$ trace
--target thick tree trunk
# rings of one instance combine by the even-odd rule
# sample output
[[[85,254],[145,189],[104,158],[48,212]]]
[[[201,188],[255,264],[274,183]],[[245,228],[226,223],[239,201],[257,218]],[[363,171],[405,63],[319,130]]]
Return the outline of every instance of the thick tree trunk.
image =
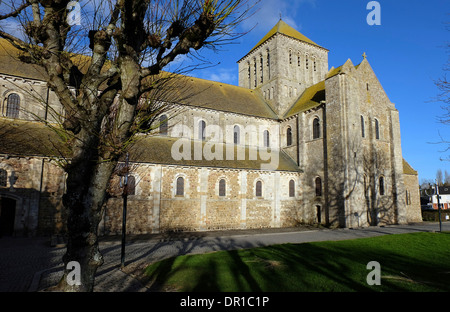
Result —
[[[68,173],[67,186],[67,191],[63,198],[64,206],[69,211],[67,220],[68,234],[67,251],[63,258],[64,264],[66,269],[63,277],[59,285],[59,289],[65,291],[93,291],[95,275],[98,268],[103,262],[103,258],[100,252],[98,242],[98,226],[102,217],[102,209],[105,199],[107,186],[117,161],[104,158],[98,155],[98,146],[99,138],[92,136],[89,138],[90,144],[84,146],[82,152],[78,157],[72,160],[66,171]],[[79,263],[80,269],[80,278],[81,284],[79,285],[67,281],[67,275],[71,272],[72,268],[67,266],[72,261]]]
[[[65,291],[84,291],[89,292],[93,291],[96,271],[103,263],[103,258],[99,249],[98,240],[98,226],[101,220],[109,182],[121,152],[111,148],[112,141],[121,146],[130,138],[129,130],[134,118],[137,97],[130,102],[122,100],[117,118],[112,118],[113,124],[109,124],[109,116],[101,113],[95,116],[96,123],[82,123],[82,129],[73,147],[73,153],[74,157],[66,168],[67,177],[67,191],[63,198],[64,207],[69,211],[67,223],[68,231],[67,251],[63,258],[66,269],[63,277],[59,284],[59,289]],[[73,261],[79,263],[80,269],[81,285],[76,285],[66,281],[73,268],[67,265]]]

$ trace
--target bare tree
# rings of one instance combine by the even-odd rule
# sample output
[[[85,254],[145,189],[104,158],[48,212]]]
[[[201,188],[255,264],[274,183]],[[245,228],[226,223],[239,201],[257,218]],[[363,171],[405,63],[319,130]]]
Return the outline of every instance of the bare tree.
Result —
[[[438,169],[436,173],[436,180],[438,184],[438,185],[442,185],[443,183],[443,174],[441,169]]]
[[[436,85],[439,91],[437,98],[438,101],[443,103],[441,107],[443,110],[443,114],[439,117],[439,121],[445,125],[450,125],[450,83],[447,77],[447,73],[450,69],[450,60],[443,67],[444,72],[443,76],[435,81],[435,85]],[[447,152],[450,151],[450,141],[448,141],[448,138],[444,138],[439,134],[441,140],[439,143],[447,146],[443,152]],[[441,160],[450,161],[450,155],[446,158],[442,158]],[[450,50],[450,44],[447,42],[446,50]],[[447,26],[447,29],[450,30],[450,26]]]
[[[63,259],[65,265],[74,260],[81,264],[81,285],[68,285],[65,281],[67,270],[59,288],[68,291],[93,291],[96,269],[104,262],[99,250],[97,234],[110,178],[118,161],[130,145],[134,136],[139,133],[148,133],[156,117],[162,110],[154,96],[168,77],[162,70],[182,56],[196,55],[196,51],[204,47],[214,48],[239,36],[235,31],[236,27],[248,14],[251,7],[243,0],[146,0],[88,1],[82,2],[82,27],[72,24],[69,18],[71,13],[68,0],[25,0],[1,4],[9,6],[10,11],[0,15],[0,20],[13,20],[20,23],[27,39],[22,39],[0,29],[0,37],[5,38],[21,52],[21,61],[39,65],[45,70],[48,85],[57,96],[66,113],[61,127],[70,149],[65,170],[67,174],[67,191],[63,199],[64,206],[69,212],[67,224],[68,232],[67,251]],[[149,94],[153,94],[152,100],[142,98]]]

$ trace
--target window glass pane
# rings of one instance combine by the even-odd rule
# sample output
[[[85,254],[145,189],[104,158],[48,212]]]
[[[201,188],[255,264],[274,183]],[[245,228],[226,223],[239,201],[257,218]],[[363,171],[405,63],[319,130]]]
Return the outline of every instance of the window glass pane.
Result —
[[[376,139],[380,139],[379,123],[377,119],[375,119],[375,127]]]
[[[199,122],[199,139],[203,140],[204,142],[205,138],[205,131],[206,125],[205,120],[204,122],[203,120]]]
[[[294,180],[290,180],[289,183],[289,197],[295,197],[295,182]]]
[[[292,131],[290,127],[287,130],[286,136],[287,142],[287,146],[293,145],[292,144]]]
[[[257,181],[256,184],[256,195],[257,197],[261,197],[262,195],[262,183],[261,181]]]
[[[239,126],[235,125],[237,126],[234,126],[234,144],[239,144],[240,142],[240,130]]]
[[[184,179],[183,177],[179,177],[177,178],[176,189],[176,195],[179,196],[183,196],[184,194]]]
[[[315,118],[313,122],[313,139],[317,139],[320,138],[320,122],[319,118]]]
[[[380,195],[384,195],[385,193],[385,184],[384,177],[380,177],[379,181]]]
[[[364,139],[365,136],[365,131],[364,118],[365,117],[361,116],[361,134]]]
[[[160,118],[160,135],[167,135],[168,133],[168,119],[166,115],[161,115]]]
[[[223,179],[222,178],[219,182],[219,196],[226,196],[226,181]]]
[[[8,96],[7,103],[6,116],[12,118],[18,118],[19,116],[20,102],[20,98],[18,94],[13,93]]]
[[[265,130],[263,134],[264,140],[264,147],[269,147],[270,141],[269,131]]]
[[[315,181],[316,196],[322,196],[322,187],[321,178],[319,177],[317,177]]]

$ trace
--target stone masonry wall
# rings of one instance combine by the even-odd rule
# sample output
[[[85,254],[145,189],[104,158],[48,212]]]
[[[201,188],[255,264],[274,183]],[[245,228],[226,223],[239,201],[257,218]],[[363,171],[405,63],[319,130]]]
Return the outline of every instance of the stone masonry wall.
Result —
[[[54,162],[44,158],[34,157],[18,157],[0,156],[0,169],[6,170],[7,176],[7,183],[5,187],[0,187],[0,197],[13,199],[16,203],[15,208],[14,235],[45,235],[55,233],[60,233],[65,231],[64,219],[66,215],[61,203],[64,192],[65,178],[63,170]]]
[[[127,233],[152,233],[172,231],[192,231],[215,230],[251,228],[263,228],[285,226],[294,226],[303,221],[302,216],[299,184],[300,178],[298,173],[287,173],[192,167],[185,167],[146,165],[145,169],[139,168],[138,173],[133,173],[137,177],[136,195],[128,196]],[[104,222],[100,228],[102,234],[119,234],[121,230],[122,218],[122,197],[110,199],[105,210]],[[176,182],[179,177],[184,178],[184,195],[176,195]],[[296,183],[296,194],[295,198],[289,198],[289,182],[292,178]],[[219,191],[220,180],[226,180],[225,196],[220,196]],[[262,196],[256,196],[255,187],[257,180],[262,182]],[[160,184],[161,189],[154,186],[159,184],[157,178],[159,171],[163,177]],[[159,198],[156,193],[162,191]]]
[[[53,91],[48,88],[46,83],[41,81],[16,77],[4,75],[0,75],[0,116],[7,117],[7,104],[8,96],[14,93],[20,96],[20,106],[18,118],[26,120],[46,120],[52,122],[56,122],[59,116],[63,116],[63,109],[56,96]]]
[[[404,174],[405,193],[406,211],[406,216],[407,222],[422,222],[422,215],[420,205],[420,197],[418,177],[417,175],[410,175]]]

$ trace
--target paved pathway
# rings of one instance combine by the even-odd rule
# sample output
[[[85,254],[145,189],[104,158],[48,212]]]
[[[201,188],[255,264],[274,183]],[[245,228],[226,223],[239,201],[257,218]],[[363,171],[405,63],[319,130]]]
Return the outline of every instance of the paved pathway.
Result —
[[[176,255],[202,253],[220,250],[228,250],[244,248],[250,248],[285,243],[297,243],[332,240],[340,240],[369,237],[391,234],[418,232],[439,231],[439,223],[427,223],[399,226],[373,227],[356,229],[341,229],[331,230],[327,229],[305,228],[254,230],[245,230],[218,232],[206,232],[134,236],[127,236],[126,255],[126,265],[129,267],[143,263],[148,263]],[[21,292],[32,291],[40,291],[56,283],[60,277],[63,268],[61,263],[65,248],[61,247],[51,247],[48,238],[1,238],[0,243],[0,292],[11,291]],[[134,278],[118,269],[120,265],[121,242],[119,237],[101,239],[100,246],[105,262],[99,269],[97,273],[95,291],[110,292],[130,292],[149,291]],[[450,222],[443,222],[443,231],[450,231]]]

